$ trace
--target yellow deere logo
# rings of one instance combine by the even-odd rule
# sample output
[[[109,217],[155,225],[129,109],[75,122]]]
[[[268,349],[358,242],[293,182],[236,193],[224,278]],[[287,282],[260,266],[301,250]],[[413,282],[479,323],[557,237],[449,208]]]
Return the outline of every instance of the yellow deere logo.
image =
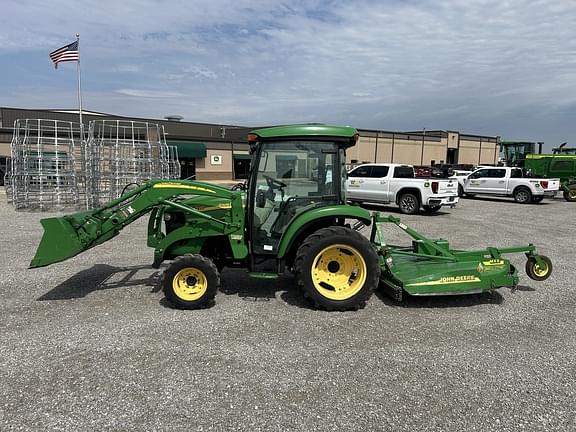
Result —
[[[212,193],[216,193],[216,191],[206,188],[199,186],[190,185],[186,185],[178,183],[164,182],[166,183],[158,183],[153,186],[153,188],[168,188],[183,189],[195,191],[200,191]]]
[[[463,275],[459,276],[453,276],[443,277],[438,280],[407,284],[410,286],[423,286],[442,285],[468,283],[480,282],[480,278],[474,275]]]

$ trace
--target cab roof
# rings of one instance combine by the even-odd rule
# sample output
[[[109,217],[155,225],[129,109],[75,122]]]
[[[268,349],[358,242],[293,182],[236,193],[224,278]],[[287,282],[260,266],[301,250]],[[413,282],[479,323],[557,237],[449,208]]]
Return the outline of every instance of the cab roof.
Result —
[[[322,136],[348,138],[352,139],[358,133],[356,129],[348,126],[339,126],[319,124],[298,124],[296,125],[288,125],[263,128],[252,131],[252,133],[257,135],[261,138],[301,137],[317,137]]]

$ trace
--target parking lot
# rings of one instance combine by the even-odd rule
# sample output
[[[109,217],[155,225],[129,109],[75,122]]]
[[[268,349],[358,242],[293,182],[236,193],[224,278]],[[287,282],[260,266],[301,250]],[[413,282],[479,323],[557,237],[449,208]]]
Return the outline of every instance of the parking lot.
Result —
[[[537,205],[519,205],[508,199],[463,199],[457,207],[428,216],[402,216],[404,222],[431,237],[447,237],[453,247],[465,249],[533,243],[554,262],[553,277],[539,284],[525,276],[523,254],[510,256],[521,275],[520,287],[514,294],[508,288],[489,294],[454,297],[410,298],[400,305],[378,292],[360,312],[332,313],[311,309],[295,288],[294,280],[288,274],[275,281],[250,279],[240,270],[225,269],[215,306],[205,310],[182,311],[169,308],[158,288],[158,271],[151,268],[152,250],[146,247],[146,219],[129,226],[115,239],[62,263],[34,270],[26,269],[43,233],[38,220],[54,214],[14,212],[0,188],[0,235],[2,239],[0,329],[0,430],[186,430],[283,431],[287,430],[500,431],[564,431],[576,429],[576,381],[575,274],[576,205],[557,198]],[[400,215],[396,207],[381,207],[382,212]]]

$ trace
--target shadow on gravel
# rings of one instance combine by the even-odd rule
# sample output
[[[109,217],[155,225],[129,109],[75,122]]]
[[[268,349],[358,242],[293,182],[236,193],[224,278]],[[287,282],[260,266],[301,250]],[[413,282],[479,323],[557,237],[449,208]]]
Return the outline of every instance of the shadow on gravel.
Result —
[[[103,264],[97,264],[90,268],[82,271],[76,274],[37,299],[37,301],[62,300],[81,298],[95,291],[127,287],[132,286],[148,286],[153,287],[152,292],[157,292],[160,288],[160,274],[159,270],[146,266],[116,267]]]
[[[397,302],[379,288],[374,294],[385,304],[392,307],[415,308],[458,308],[475,306],[485,304],[489,304],[502,305],[506,299],[497,291],[455,296],[411,296],[405,293],[402,302]]]
[[[291,276],[287,274],[274,279],[259,279],[249,277],[245,271],[237,269],[225,269],[222,274],[220,292],[226,295],[236,295],[244,301],[261,302],[269,301],[276,298],[280,291],[280,298],[289,305],[307,309],[312,309],[311,304],[304,299],[299,289],[297,289],[295,279]]]
[[[482,196],[476,195],[472,197],[463,197],[464,199],[469,200],[488,202],[508,204],[511,205],[521,206],[523,205],[516,202],[513,198],[509,197],[500,197]],[[536,205],[540,206],[544,205],[549,205],[548,200],[552,200],[551,198],[547,198],[542,201],[538,203],[528,203],[528,205]]]
[[[529,286],[521,285],[520,285],[516,287],[516,291],[529,292],[536,291],[536,289]]]

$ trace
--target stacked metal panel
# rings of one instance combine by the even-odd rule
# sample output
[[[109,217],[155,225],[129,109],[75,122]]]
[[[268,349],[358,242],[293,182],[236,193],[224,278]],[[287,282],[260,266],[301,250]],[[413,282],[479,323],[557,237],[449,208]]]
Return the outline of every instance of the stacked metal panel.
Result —
[[[8,203],[12,205],[12,196],[13,192],[11,180],[12,164],[12,158],[7,158],[6,163],[6,168],[4,176],[4,185]]]
[[[169,152],[165,139],[164,127],[157,124],[125,120],[95,120],[90,122],[88,138],[86,149],[85,170],[88,176],[88,201],[89,207],[97,207],[118,197],[128,188],[135,183],[139,185],[153,178],[169,178],[170,171]]]
[[[65,121],[42,119],[15,120],[13,138],[11,144],[11,163],[7,177],[6,188],[8,199],[18,209],[41,210],[77,207],[79,202],[77,158],[77,153],[81,152],[81,144],[77,138],[79,134],[79,124]]]
[[[168,146],[169,156],[168,165],[169,169],[168,178],[173,179],[180,179],[181,175],[181,167],[180,162],[178,158],[178,150],[176,146]]]
[[[89,123],[88,140],[80,140],[80,128],[79,123],[42,119],[20,119],[15,121],[11,150],[12,155],[5,178],[5,186],[8,200],[18,209],[39,210],[80,209],[97,207],[116,198],[132,186],[139,185],[153,178],[180,178],[180,167],[176,148],[167,148],[163,126],[149,123],[126,120],[94,120]]]

